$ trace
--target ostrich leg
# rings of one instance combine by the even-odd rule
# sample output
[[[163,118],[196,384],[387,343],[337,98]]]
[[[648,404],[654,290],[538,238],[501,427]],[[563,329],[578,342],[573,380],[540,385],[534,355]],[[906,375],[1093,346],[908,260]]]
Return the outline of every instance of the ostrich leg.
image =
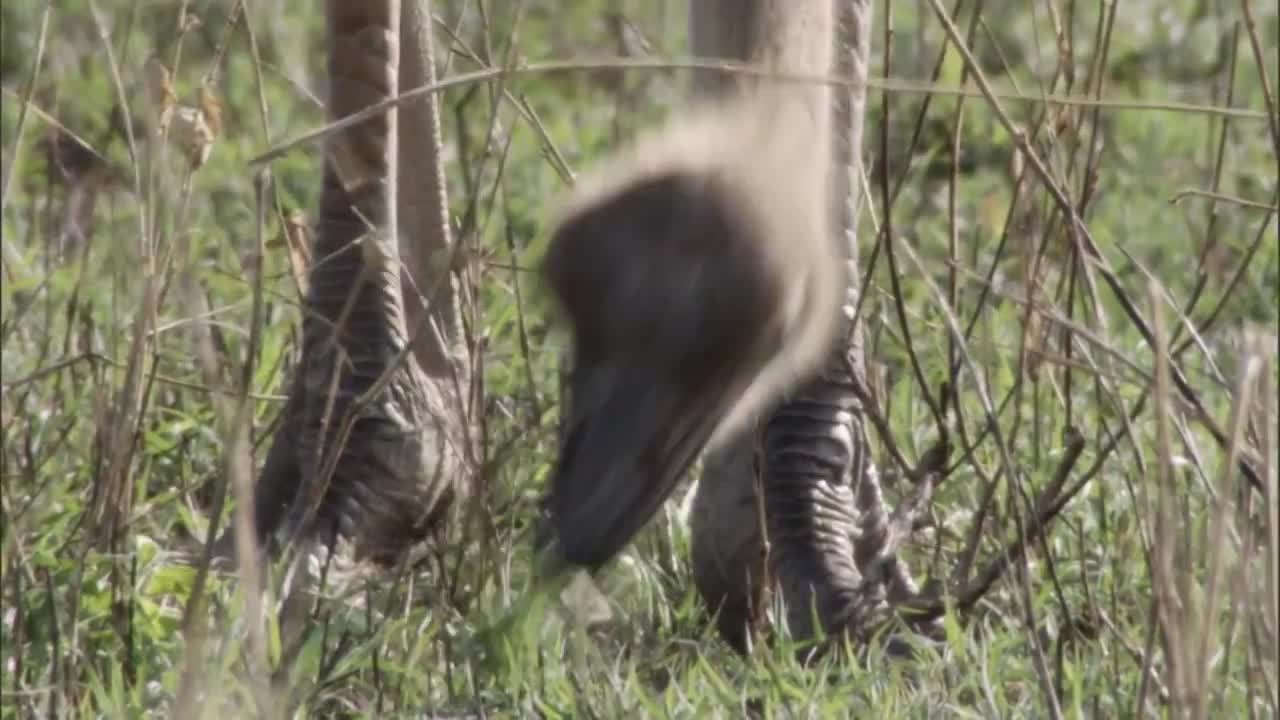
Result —
[[[734,108],[704,122],[675,123],[630,160],[619,160],[600,174],[607,192],[585,190],[557,231],[547,258],[548,280],[573,325],[575,358],[569,435],[551,484],[548,509],[565,561],[593,569],[608,561],[645,523],[713,433],[725,443],[711,454],[693,501],[694,578],[727,640],[744,651],[766,575],[777,581],[793,634],[802,639],[859,625],[870,601],[855,549],[859,502],[878,512],[878,493],[859,493],[865,476],[873,479],[855,389],[862,364],[859,332],[849,324],[855,293],[852,174],[859,162],[863,84],[857,82],[837,106],[828,87],[766,79],[724,78],[701,72],[695,88],[700,99]],[[768,70],[819,75],[838,69],[855,80],[865,79],[868,2],[842,3],[839,64],[835,55],[837,17],[833,0],[697,0],[691,15],[694,52],[751,61]],[[810,142],[801,152],[783,153],[797,126],[771,119],[771,132],[739,134],[746,118],[770,118],[775,106],[795,111]],[[839,267],[840,297],[805,296],[806,277],[821,277],[828,264]],[[794,210],[769,205],[777,197],[805,196],[817,221],[797,224]],[[736,205],[727,203],[726,178],[761,177]],[[770,547],[768,573],[760,561],[764,553],[755,488],[758,471]],[[714,155],[724,146],[735,159],[731,169]],[[767,222],[779,223],[779,233],[753,231]],[[681,174],[681,161],[709,171]],[[839,117],[839,141],[832,143],[831,123]],[[814,344],[800,340],[815,327]],[[790,166],[771,157],[790,157]]]
[[[404,286],[397,215],[398,141],[396,110],[329,136],[325,150],[319,216],[304,315],[302,362],[291,385],[285,420],[274,438],[255,493],[256,532],[261,542],[283,527],[287,534],[328,542],[341,537],[352,542],[357,555],[385,564],[394,562],[437,521],[455,489],[460,438],[458,409],[446,403],[439,376],[447,374],[452,348],[432,345],[439,336],[449,343],[454,333],[446,315],[454,306],[448,302],[440,334],[422,333],[411,339],[404,299],[419,297]],[[399,86],[402,6],[395,0],[355,3],[332,0],[327,4],[330,90],[328,116],[335,121],[396,95]],[[410,244],[419,287],[428,292],[428,276],[448,242],[443,216],[443,188],[418,205],[409,227],[419,244]],[[415,83],[430,77],[429,8],[420,0],[405,0],[411,53],[408,65]],[[405,114],[420,120],[434,118],[434,104]],[[416,166],[423,161],[424,142],[410,143]],[[427,127],[426,154],[438,143],[438,131]],[[453,288],[445,281],[434,297],[441,298]]]

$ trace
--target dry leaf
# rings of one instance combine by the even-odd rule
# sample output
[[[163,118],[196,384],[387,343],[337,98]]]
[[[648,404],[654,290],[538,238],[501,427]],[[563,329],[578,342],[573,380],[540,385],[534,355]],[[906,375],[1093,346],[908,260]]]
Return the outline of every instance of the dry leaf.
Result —
[[[305,297],[308,290],[307,274],[311,261],[311,246],[310,231],[305,214],[299,210],[292,210],[285,220],[284,237],[290,269],[300,296]]]
[[[206,122],[204,113],[200,110],[184,105],[175,107],[171,120],[170,137],[191,164],[194,170],[203,166],[210,156],[215,134]]]
[[[145,62],[145,77],[148,95],[151,105],[154,128],[157,133],[162,133],[169,124],[173,109],[176,104],[176,95],[173,88],[171,71],[154,55]]]
[[[211,84],[207,82],[202,84],[199,93],[199,104],[206,124],[215,138],[221,136],[223,129],[222,105]]]
[[[185,8],[179,19],[179,28],[181,32],[185,33],[193,31],[200,28],[203,24],[198,15]]]

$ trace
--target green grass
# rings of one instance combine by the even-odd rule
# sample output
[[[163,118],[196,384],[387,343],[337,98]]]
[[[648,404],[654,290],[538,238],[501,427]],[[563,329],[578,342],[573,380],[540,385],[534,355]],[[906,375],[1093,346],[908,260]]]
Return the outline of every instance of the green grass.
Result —
[[[909,143],[924,94],[870,92],[866,148],[874,214],[862,213],[861,258],[869,264],[877,227],[890,217],[911,351],[905,341],[885,253],[879,252],[864,313],[874,388],[898,450],[913,463],[938,436],[910,357],[914,354],[932,396],[945,380],[957,390],[950,472],[905,553],[917,578],[960,584],[1002,555],[1060,468],[1069,426],[1086,442],[1065,483],[1081,490],[972,610],[946,616],[946,640],[895,660],[876,646],[838,651],[804,667],[785,631],[742,660],[714,635],[689,576],[687,525],[675,502],[600,579],[615,616],[601,631],[577,630],[560,606],[520,610],[530,579],[529,525],[555,450],[558,367],[566,337],[533,273],[563,181],[544,153],[542,132],[577,170],[678,105],[683,75],[633,70],[621,99],[589,73],[521,76],[506,87],[538,113],[540,131],[502,102],[495,140],[485,147],[494,94],[480,84],[447,92],[443,112],[451,206],[478,273],[468,315],[473,346],[483,345],[488,470],[479,503],[457,514],[446,548],[394,582],[347,571],[326,583],[298,642],[266,612],[268,669],[253,658],[239,579],[214,572],[201,592],[189,556],[206,535],[229,444],[213,402],[249,366],[258,462],[280,409],[299,334],[298,300],[283,245],[271,242],[260,266],[253,262],[259,217],[249,158],[320,124],[324,21],[312,4],[253,5],[248,15],[261,58],[255,64],[244,23],[226,26],[229,3],[192,2],[200,27],[177,33],[177,4],[53,3],[33,104],[17,134],[42,22],[39,3],[5,3],[0,11],[0,136],[6,177],[0,322],[3,350],[0,629],[0,716],[156,717],[171,714],[184,670],[199,677],[201,717],[241,717],[260,712],[261,687],[289,717],[744,717],[1049,717],[1052,696],[1066,717],[1181,716],[1203,698],[1213,717],[1273,717],[1279,712],[1274,591],[1276,517],[1229,462],[1229,450],[1244,448],[1275,493],[1279,252],[1276,237],[1277,161],[1253,41],[1274,86],[1280,33],[1273,3],[1252,3],[1253,39],[1236,3],[1122,2],[1102,62],[1093,3],[988,3],[973,49],[1012,119],[1024,129],[1042,128],[1043,94],[1095,95],[1099,67],[1108,108],[1051,106],[1054,130],[1029,132],[1035,150],[1077,204],[1089,188],[1082,216],[1117,282],[1115,293],[1091,264],[1092,292],[1045,186],[1028,171],[1011,218],[1013,145],[988,101],[968,97],[958,131],[956,98],[933,95],[918,145]],[[207,163],[189,176],[176,152],[155,167],[156,190],[139,193],[121,117],[146,118],[143,65],[153,52],[171,68],[180,50],[174,89],[185,103],[214,68],[226,124]],[[615,53],[595,0],[557,3],[529,1],[515,42],[528,62]],[[876,3],[872,75],[927,82],[945,34],[926,4],[895,4],[889,67],[884,66],[884,4]],[[1193,323],[1199,339],[1176,356],[1208,419],[1230,436],[1234,412],[1248,420],[1238,438],[1220,444],[1159,376],[1157,355],[1122,309],[1122,296],[1179,348]],[[314,213],[320,154],[312,145],[272,163],[273,196],[282,209]],[[495,14],[484,28],[472,3],[437,1],[437,10],[467,41],[503,57],[517,3],[484,3]],[[684,56],[684,3],[629,2],[629,14],[658,52]],[[948,239],[957,236],[954,316],[969,336],[961,372],[950,373]],[[220,364],[211,374],[197,365],[191,330],[212,325]],[[100,157],[53,152],[51,118],[88,142]],[[938,83],[976,89],[953,48]],[[250,358],[252,288],[264,287],[261,341]],[[888,214],[879,186],[886,159],[890,184],[906,181]],[[1070,30],[1070,54],[1059,63],[1054,22]],[[973,537],[977,557],[968,576],[952,577]],[[147,282],[169,287],[147,317]],[[114,531],[94,511],[104,506],[124,513]],[[272,210],[262,231],[270,241],[283,232]],[[1198,107],[1186,113],[1144,107],[1169,101]],[[443,73],[478,69],[459,53]],[[142,348],[134,387],[128,371],[132,347]],[[202,655],[185,655],[196,632],[205,634]],[[987,431],[986,396],[1000,439]],[[877,438],[878,463],[893,464]],[[280,601],[276,575],[265,597]]]

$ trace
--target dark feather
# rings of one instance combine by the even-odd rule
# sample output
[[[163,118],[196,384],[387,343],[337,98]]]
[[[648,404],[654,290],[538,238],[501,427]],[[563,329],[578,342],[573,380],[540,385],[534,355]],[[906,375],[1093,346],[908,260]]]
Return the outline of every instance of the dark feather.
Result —
[[[596,570],[612,559],[653,516],[701,451],[727,425],[760,409],[783,384],[814,367],[831,339],[844,271],[825,231],[825,174],[816,158],[821,148],[805,135],[808,116],[771,104],[745,104],[698,114],[667,129],[576,187],[572,204],[554,232],[543,266],[545,279],[572,326],[574,356],[566,440],[549,484],[546,520],[538,544],[556,541],[561,562]],[[799,168],[794,177],[782,172],[791,162]]]

